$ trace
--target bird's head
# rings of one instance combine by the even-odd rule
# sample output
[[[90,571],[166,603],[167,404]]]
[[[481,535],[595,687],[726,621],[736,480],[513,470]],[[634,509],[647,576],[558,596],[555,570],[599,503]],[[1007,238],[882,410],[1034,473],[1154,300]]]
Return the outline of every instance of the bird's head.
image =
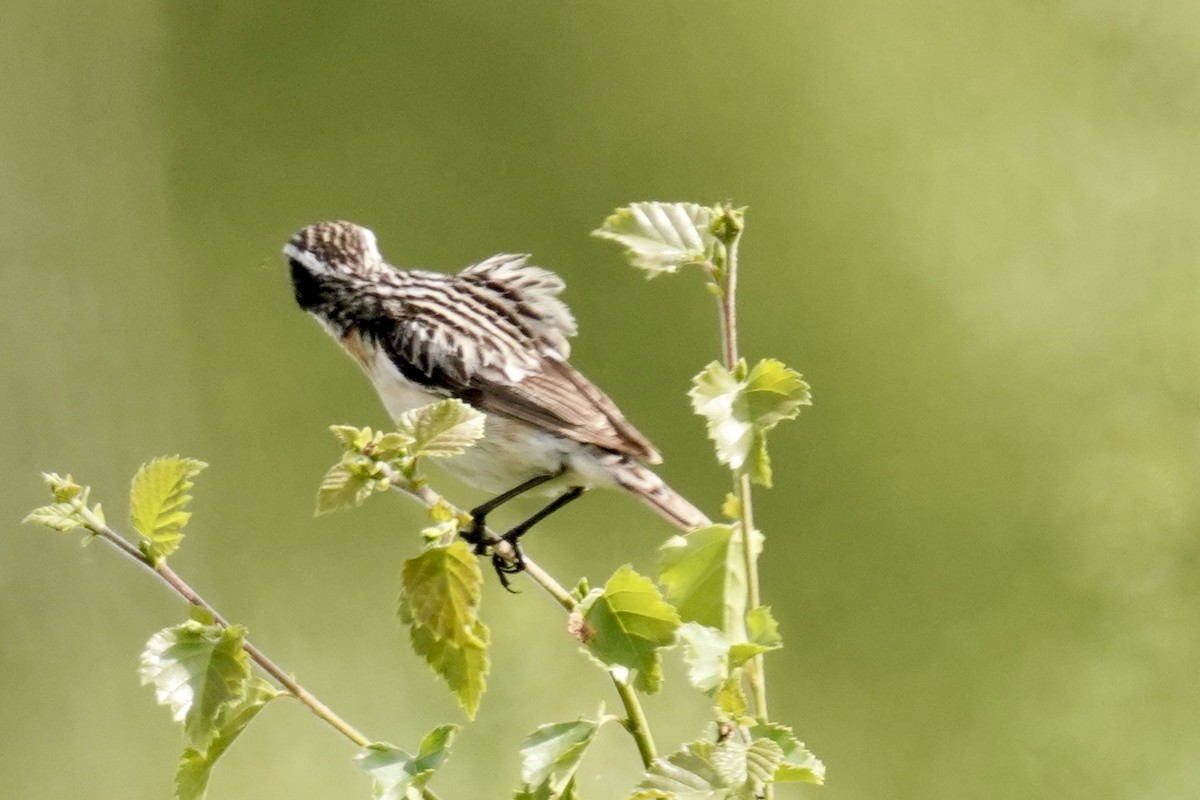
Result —
[[[315,275],[329,275],[338,273],[352,277],[369,277],[373,273],[386,267],[379,252],[374,233],[369,229],[347,221],[326,221],[311,224],[299,230],[290,238],[283,251],[293,269],[303,269]]]
[[[373,281],[381,272],[393,269],[381,258],[375,236],[371,230],[348,221],[326,221],[311,224],[297,231],[282,249],[289,263],[296,300],[301,307],[313,313],[320,313],[337,296],[342,295],[357,281]]]

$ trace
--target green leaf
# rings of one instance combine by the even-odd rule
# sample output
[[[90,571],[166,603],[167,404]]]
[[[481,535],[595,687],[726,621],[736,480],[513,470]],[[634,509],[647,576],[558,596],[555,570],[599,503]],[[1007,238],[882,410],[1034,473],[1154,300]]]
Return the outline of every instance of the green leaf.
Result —
[[[449,755],[448,751],[459,726],[447,725],[436,728],[423,738],[418,754],[414,757],[402,749],[387,743],[374,743],[364,748],[355,758],[358,766],[372,777],[374,785],[373,796],[377,800],[419,800],[422,790]]]
[[[740,525],[715,524],[689,532],[686,536],[677,535],[668,540],[660,550],[660,583],[664,586],[667,599],[676,606],[682,619],[722,630],[733,640],[745,640],[745,604],[747,582],[741,540]],[[756,534],[754,541],[756,553],[761,547],[761,536]]]
[[[746,701],[741,682],[741,667],[753,656],[779,646],[768,646],[759,642],[731,643],[730,639],[720,631],[694,622],[689,622],[680,627],[679,638],[685,643],[684,657],[689,667],[689,682],[716,699],[718,707],[730,716],[736,718],[744,714]]]
[[[605,667],[621,666],[636,672],[633,686],[643,692],[654,693],[661,689],[662,673],[659,649],[674,644],[676,630],[681,623],[679,615],[664,599],[653,582],[637,573],[627,564],[617,570],[602,590],[594,590],[580,603],[579,612],[582,616],[582,640],[590,654]]]
[[[397,421],[397,430],[413,439],[409,451],[413,457],[447,457],[460,454],[484,435],[484,415],[457,399],[446,399],[404,413]]]
[[[616,210],[592,235],[598,238],[613,241],[626,248],[626,254],[633,266],[643,269],[652,277],[664,273],[673,273],[683,265],[707,262],[717,241],[711,230],[712,223],[719,210],[691,203],[640,202]]]
[[[249,659],[244,650],[244,629],[238,626],[205,625],[193,619],[184,623],[161,630],[150,638],[141,657],[139,674],[143,684],[153,684],[158,702],[169,707],[175,720],[183,723],[186,741],[197,750],[205,752],[218,733],[220,719],[226,708],[238,702],[244,697],[249,676]]]
[[[349,462],[343,461],[333,466],[326,474],[319,489],[316,511],[316,516],[347,508],[360,506],[373,493],[373,485],[370,479],[360,471],[353,469]]]
[[[741,502],[739,498],[731,493],[726,493],[721,509],[722,515],[732,521],[738,521],[741,516]]]
[[[185,510],[192,498],[187,492],[193,485],[192,479],[208,465],[203,462],[193,459],[175,456],[156,458],[141,467],[133,478],[131,489],[131,522],[144,539],[143,551],[156,562],[166,557],[176,550],[183,537],[182,530],[192,514]]]
[[[478,620],[478,608],[481,597],[482,575],[472,549],[464,541],[456,541],[447,546],[427,548],[417,556],[406,560],[402,568],[402,602],[416,622],[429,628],[436,637],[448,639],[457,644],[477,644],[471,633],[472,624]]]
[[[778,624],[772,614],[769,606],[760,606],[748,612],[746,617],[748,633],[751,642],[755,643],[767,648],[774,649],[782,646],[783,641],[778,630]]]
[[[739,667],[755,656],[782,647],[782,639],[778,631],[778,626],[767,606],[760,606],[746,614],[748,641],[733,644],[730,649],[729,656],[731,668]]]
[[[746,713],[749,703],[742,684],[742,670],[736,670],[734,674],[721,683],[717,690],[713,693],[713,697],[720,712],[726,716],[735,719],[743,717]]]
[[[60,532],[64,532],[84,526],[79,510],[73,502],[60,502],[34,509],[22,521],[39,524]]]
[[[458,645],[446,639],[439,639],[425,626],[416,623],[410,626],[410,641],[415,653],[424,659],[434,672],[445,681],[470,719],[475,719],[481,697],[486,688],[485,679],[490,667],[487,651],[490,640],[489,629],[481,622],[476,620],[468,636],[475,643]]]
[[[404,563],[402,570],[402,589],[399,606],[400,619],[410,627],[410,639],[414,649],[448,683],[469,716],[473,717],[485,685],[484,680],[489,668],[487,649],[490,636],[487,628],[478,617],[482,578],[474,553],[465,542],[456,541],[447,546],[430,547]]]
[[[575,773],[584,754],[600,727],[600,723],[584,719],[578,721],[543,725],[523,741],[520,748],[522,760],[521,773],[522,785],[516,796],[536,800],[552,800],[568,796]]]
[[[746,361],[739,361],[733,373],[714,361],[693,379],[693,387],[689,392],[695,412],[706,418],[708,434],[716,446],[718,460],[737,472],[747,471],[753,481],[771,487],[771,468],[766,446],[766,434],[782,420],[796,418],[802,405],[812,405],[809,389],[801,375],[774,359],[763,359],[747,372]]]
[[[256,677],[248,683],[245,695],[235,704],[226,707],[217,718],[215,735],[205,751],[190,746],[184,749],[175,777],[176,795],[179,800],[203,800],[214,764],[227,750],[269,701],[281,695],[270,684]]]
[[[711,761],[724,783],[734,790],[733,796],[750,799],[762,796],[765,784],[773,782],[776,769],[783,759],[783,751],[777,743],[766,738],[756,739],[747,744],[736,736],[730,736],[713,748]]]
[[[741,800],[753,800],[762,796],[766,784],[774,782],[785,757],[784,748],[770,737],[753,738],[748,744],[741,736],[731,735],[718,742],[698,741],[690,743],[674,754],[654,761],[639,786],[643,791],[667,793],[681,800],[737,798]]]
[[[760,723],[749,728],[749,735],[757,739],[768,739],[779,746],[782,754],[782,760],[777,767],[773,780],[777,782],[804,782],[823,785],[825,777],[825,766],[796,738],[791,729],[785,726],[771,723],[765,724]]]
[[[687,622],[680,626],[678,633],[679,637],[684,643],[684,657],[689,667],[689,683],[707,693],[711,693],[723,684],[729,677],[728,657],[730,646],[728,639],[720,630],[693,622]]]
[[[655,793],[664,793],[682,800],[714,800],[729,797],[729,788],[712,761],[714,745],[703,741],[687,744],[679,751],[668,756],[655,759],[638,785],[639,789],[645,790],[650,793],[639,792],[635,797],[655,797]]]

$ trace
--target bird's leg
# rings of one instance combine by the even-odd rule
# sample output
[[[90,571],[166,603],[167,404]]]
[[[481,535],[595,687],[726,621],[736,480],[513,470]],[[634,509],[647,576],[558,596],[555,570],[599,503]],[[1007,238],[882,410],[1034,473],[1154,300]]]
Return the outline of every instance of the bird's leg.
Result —
[[[512,591],[507,576],[518,573],[524,570],[523,556],[517,541],[530,527],[582,495],[584,488],[580,486],[574,486],[558,496],[547,505],[524,521],[503,534],[500,539],[509,543],[513,550],[513,559],[509,561],[496,554],[492,555],[492,562],[502,585],[508,591]]]
[[[459,532],[459,536],[474,546],[476,555],[482,555],[488,545],[483,536],[487,515],[498,507],[522,494],[562,475],[566,470],[565,466],[557,472],[536,476],[501,494],[481,504],[470,511],[472,521],[469,527]]]

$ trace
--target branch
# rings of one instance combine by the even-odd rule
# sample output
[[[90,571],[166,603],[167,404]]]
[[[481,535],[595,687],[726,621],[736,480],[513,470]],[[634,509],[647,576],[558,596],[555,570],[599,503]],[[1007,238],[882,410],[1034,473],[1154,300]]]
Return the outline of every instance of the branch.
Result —
[[[173,570],[163,562],[156,564],[135,546],[103,522],[84,506],[79,513],[89,531],[126,556],[145,567],[190,604],[207,611],[221,627],[230,627],[227,619],[193,589]],[[245,641],[243,649],[255,663],[285,688],[287,692],[309,708],[313,713],[359,747],[366,747],[373,741],[356,729],[317,698],[249,641]],[[426,800],[437,800],[437,795],[428,789],[422,789],[422,797]]]
[[[741,227],[733,227],[725,240],[725,252],[723,270],[710,270],[710,275],[720,274],[723,279],[718,300],[721,316],[723,355],[726,369],[733,372],[739,360],[737,337],[737,317],[736,304],[738,251],[741,233]],[[752,509],[752,490],[750,476],[743,471],[734,475],[734,490],[739,502],[742,533],[743,559],[747,576],[747,608],[752,609],[761,606],[759,573],[752,542],[754,527]],[[765,722],[768,716],[765,672],[761,653],[749,660],[746,665],[756,716]]]

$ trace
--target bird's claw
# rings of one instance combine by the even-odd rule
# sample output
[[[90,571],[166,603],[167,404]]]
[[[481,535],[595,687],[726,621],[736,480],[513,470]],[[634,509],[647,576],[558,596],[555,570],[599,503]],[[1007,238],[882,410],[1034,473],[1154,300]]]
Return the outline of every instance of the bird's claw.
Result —
[[[506,533],[496,542],[489,542],[484,534],[486,526],[482,517],[474,516],[469,526],[459,531],[459,536],[473,547],[474,555],[481,556],[490,554],[493,567],[503,588],[512,593],[519,593],[512,587],[508,576],[518,574],[525,570],[524,556],[517,542],[524,529],[514,529]],[[501,542],[507,543],[511,549],[511,556],[505,557],[496,552],[494,547]]]

